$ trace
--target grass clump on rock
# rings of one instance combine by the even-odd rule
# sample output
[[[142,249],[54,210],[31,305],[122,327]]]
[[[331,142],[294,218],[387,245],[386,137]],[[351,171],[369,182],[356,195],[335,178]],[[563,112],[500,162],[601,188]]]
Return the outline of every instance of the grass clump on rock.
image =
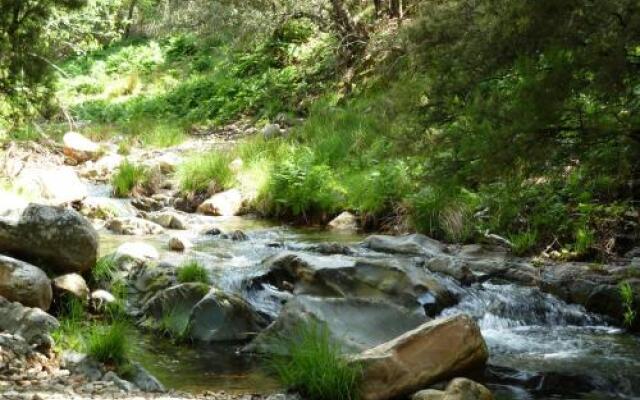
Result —
[[[348,361],[343,357],[340,345],[333,341],[327,327],[321,324],[313,323],[297,327],[295,334],[277,339],[274,347],[285,352],[270,356],[266,360],[267,366],[277,377],[284,386],[301,394],[306,398],[314,400],[356,400],[360,397],[358,387],[362,372],[361,367]]]
[[[197,283],[210,284],[209,279],[207,271],[204,266],[195,260],[191,260],[186,262],[179,267],[177,273],[177,280],[181,283]]]
[[[117,197],[126,197],[130,195],[136,187],[143,185],[148,179],[148,170],[142,166],[136,165],[126,160],[121,163],[113,177],[111,182],[113,187],[114,195]]]

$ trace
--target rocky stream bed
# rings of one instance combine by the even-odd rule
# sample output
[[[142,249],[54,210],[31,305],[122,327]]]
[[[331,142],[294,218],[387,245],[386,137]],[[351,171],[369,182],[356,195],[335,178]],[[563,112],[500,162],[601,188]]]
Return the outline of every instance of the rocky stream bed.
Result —
[[[172,190],[169,177],[183,149],[133,155],[154,165],[163,181],[154,195],[114,200],[105,179],[118,164],[110,152],[88,163],[66,150],[66,156],[80,165],[62,166],[66,159],[60,151],[43,150],[52,165],[44,167],[37,151],[15,148],[4,161],[5,173],[13,181],[32,188],[39,202],[70,205],[70,209],[26,204],[21,197],[5,195],[0,208],[0,253],[12,256],[0,258],[0,295],[19,303],[0,301],[0,399],[137,398],[287,399],[276,382],[261,370],[258,354],[272,351],[270,338],[290,334],[298,322],[322,321],[345,350],[366,363],[365,399],[385,399],[412,393],[457,376],[466,376],[487,386],[498,399],[607,399],[640,397],[640,338],[620,327],[624,311],[617,285],[629,281],[640,305],[640,259],[623,260],[617,264],[561,263],[515,258],[498,245],[449,246],[421,235],[363,235],[351,229],[295,228],[246,216],[204,214],[237,214],[236,193],[218,194],[199,207],[200,213],[184,212],[185,199]],[[139,328],[129,339],[134,349],[131,356],[146,383],[128,382],[101,369],[92,380],[71,354],[51,356],[48,332],[57,322],[37,307],[47,310],[53,296],[48,278],[17,257],[38,266],[44,263],[59,275],[86,271],[102,256],[112,256],[127,286],[127,310]],[[164,315],[179,312],[188,317],[183,321],[194,344],[176,344],[158,334]],[[176,282],[176,268],[186,261],[194,260],[205,267],[213,285]],[[171,389],[169,394],[151,393]]]

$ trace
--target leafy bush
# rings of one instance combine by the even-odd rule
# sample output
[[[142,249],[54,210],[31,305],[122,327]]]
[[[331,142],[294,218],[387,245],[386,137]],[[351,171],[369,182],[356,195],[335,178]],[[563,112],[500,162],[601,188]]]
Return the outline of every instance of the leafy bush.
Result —
[[[177,175],[178,175],[180,187],[183,191],[190,192],[205,192],[214,184],[217,192],[232,187],[235,182],[235,176],[229,165],[232,160],[231,156],[227,153],[219,151],[215,151],[191,157],[178,167]]]
[[[148,172],[146,168],[130,163],[127,159],[121,163],[116,172],[113,176],[111,181],[115,196],[120,197],[126,197],[130,195],[135,188],[140,187],[147,182],[148,176]]]
[[[277,355],[268,357],[266,361],[268,368],[273,371],[284,386],[292,390],[298,391],[306,398],[314,400],[355,400],[359,398],[358,389],[359,382],[361,375],[361,369],[358,365],[348,362],[342,355],[340,346],[333,341],[325,325],[313,324],[297,327],[297,332],[290,336],[280,338],[275,345],[287,351],[287,355]]]
[[[87,353],[92,356],[97,360],[104,363],[111,363],[117,365],[124,364],[127,360],[129,351],[127,329],[126,325],[119,323],[114,323],[109,326],[98,325],[91,328],[87,337]]]
[[[209,276],[207,271],[205,267],[195,260],[191,260],[183,264],[178,268],[177,273],[177,280],[181,283],[198,282],[206,284],[209,284]]]

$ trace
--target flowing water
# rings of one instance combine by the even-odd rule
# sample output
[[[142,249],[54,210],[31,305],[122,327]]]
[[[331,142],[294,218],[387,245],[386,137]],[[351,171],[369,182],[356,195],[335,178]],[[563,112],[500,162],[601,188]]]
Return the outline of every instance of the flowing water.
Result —
[[[501,282],[487,282],[470,287],[462,287],[450,278],[439,276],[439,280],[461,299],[457,305],[443,311],[442,316],[466,312],[478,321],[490,350],[490,364],[501,368],[493,368],[490,377],[483,376],[499,398],[519,399],[548,398],[600,399],[619,398],[640,398],[640,339],[606,324],[603,319],[585,312],[582,307],[568,304],[534,289]],[[134,239],[153,244],[161,251],[163,260],[178,265],[187,258],[196,258],[207,267],[216,285],[225,290],[239,293],[262,312],[277,315],[279,305],[270,301],[271,296],[259,296],[244,292],[241,281],[262,271],[261,260],[286,249],[304,252],[320,242],[336,242],[353,246],[362,240],[362,236],[333,234],[324,231],[294,229],[252,219],[188,216],[189,231],[173,232],[195,243],[194,250],[186,255],[166,251],[167,235]],[[179,347],[166,340],[140,334],[134,338],[136,357],[169,387],[188,391],[217,390],[248,392],[269,392],[276,388],[275,384],[260,371],[256,361],[239,354],[235,345]],[[216,236],[207,236],[200,233],[214,225],[224,232],[241,229],[250,237],[247,241],[233,241]],[[102,231],[102,252],[106,254],[132,237],[116,236]],[[389,258],[394,256],[371,252],[354,246],[360,257]],[[324,256],[330,265],[340,265],[342,256]],[[408,262],[412,259],[395,256]]]

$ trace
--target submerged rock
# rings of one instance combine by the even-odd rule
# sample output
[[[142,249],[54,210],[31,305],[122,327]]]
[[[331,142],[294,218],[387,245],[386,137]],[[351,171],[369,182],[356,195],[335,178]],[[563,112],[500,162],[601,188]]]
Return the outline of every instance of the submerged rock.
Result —
[[[241,192],[237,189],[232,189],[214,195],[198,206],[197,211],[199,213],[207,215],[222,216],[234,216],[239,214],[242,208],[243,202],[243,197]]]
[[[0,295],[10,301],[14,301],[30,307],[37,307],[45,311],[49,309],[52,301],[52,293],[51,282],[45,273],[39,268],[27,263],[8,257],[0,255]]]
[[[186,250],[187,249],[192,247],[193,245],[190,241],[186,240],[186,239],[175,236],[174,236],[169,239],[168,244],[169,249],[174,251],[181,252]]]
[[[348,353],[355,353],[388,341],[401,334],[418,326],[428,320],[424,316],[395,305],[382,301],[359,299],[322,298],[309,296],[296,296],[286,304],[275,322],[257,336],[251,344],[247,346],[246,351],[262,353],[279,353],[287,350],[278,346],[278,338],[295,336],[301,326],[311,323],[322,323],[326,325],[332,338],[342,346],[342,350]]]
[[[29,204],[26,208],[14,211],[10,217],[0,217],[0,251],[5,251],[25,259],[41,261],[56,272],[61,273],[85,272],[91,269],[96,263],[98,247],[98,235],[94,228],[87,220],[74,210],[35,204]]]
[[[266,322],[248,303],[238,296],[225,293],[217,289],[211,289],[207,295],[194,306],[189,317],[190,337],[195,340],[206,342],[233,341],[242,341],[254,336],[266,326]]]
[[[47,351],[53,343],[50,333],[59,327],[59,323],[56,319],[39,308],[34,308],[26,307],[17,302],[12,302],[0,296],[0,331],[4,331],[14,335],[19,335],[28,343],[42,348]]]
[[[361,383],[361,392],[363,400],[385,400],[405,396],[449,376],[454,376],[485,364],[488,358],[488,351],[477,324],[469,317],[461,315],[428,322],[389,341],[373,348],[369,349],[354,357],[352,361],[361,365],[363,369],[363,377]]]

